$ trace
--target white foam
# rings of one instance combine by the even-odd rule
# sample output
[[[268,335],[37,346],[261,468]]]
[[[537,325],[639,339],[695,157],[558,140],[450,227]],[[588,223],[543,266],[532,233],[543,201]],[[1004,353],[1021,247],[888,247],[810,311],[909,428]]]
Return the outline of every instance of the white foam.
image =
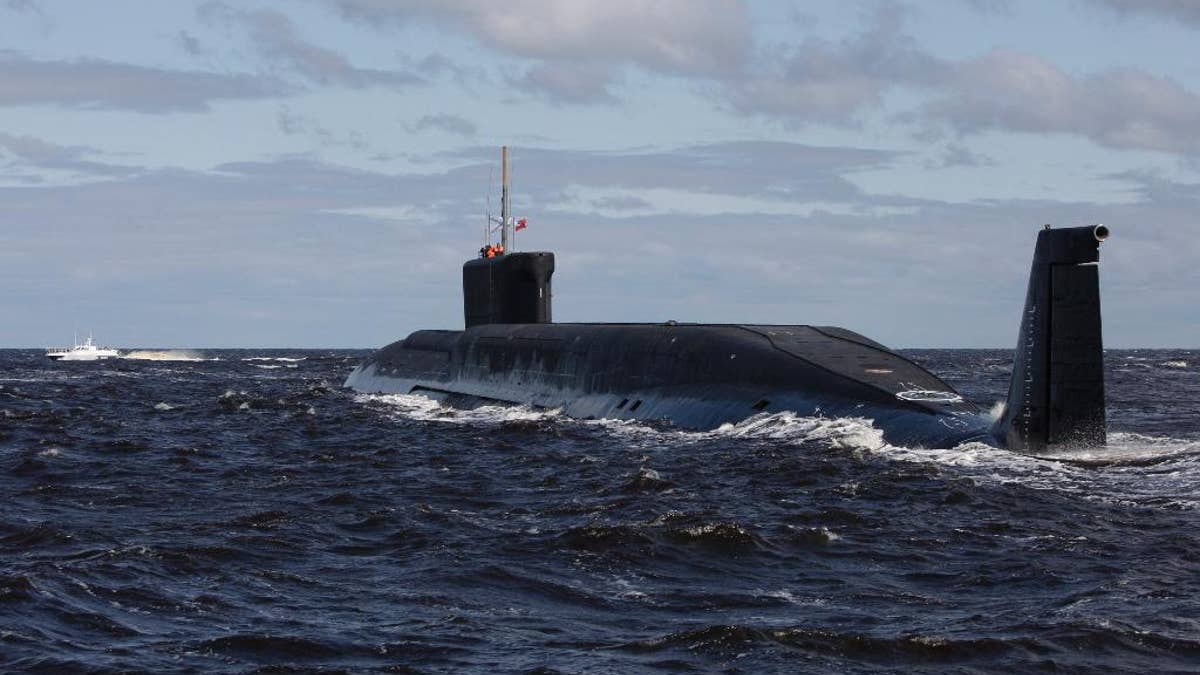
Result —
[[[436,421],[463,425],[478,424],[497,424],[513,421],[530,421],[553,420],[563,417],[560,410],[534,409],[528,406],[509,406],[505,405],[483,406],[472,409],[460,409],[444,406],[436,400],[421,395],[387,394],[358,394],[355,401],[384,404],[395,414],[401,417],[418,421]]]
[[[386,394],[359,394],[355,400],[386,405],[396,416],[419,421],[435,421],[459,424],[498,424],[514,421],[559,421],[591,427],[598,427],[613,435],[635,437],[654,442],[693,443],[722,437],[780,441],[790,444],[818,441],[832,447],[879,447],[884,445],[882,431],[874,427],[869,419],[857,418],[803,417],[791,412],[763,413],[734,424],[727,424],[710,431],[693,431],[656,427],[643,421],[614,419],[580,420],[569,418],[559,409],[535,409],[528,406],[509,406],[505,405],[483,406],[472,409],[459,409],[443,405],[437,401],[420,395]]]
[[[305,361],[306,357],[291,358],[289,357],[247,357],[240,360],[248,362],[261,361],[266,361],[289,362],[293,363]]]
[[[121,355],[122,359],[160,361],[187,361],[191,362],[206,361],[218,361],[220,358],[207,358],[200,352],[194,350],[180,349],[173,349],[169,350],[134,350]]]
[[[1005,413],[1007,405],[1006,401],[1002,400],[998,400],[990,407],[987,413],[987,419],[992,422],[998,421]]]
[[[667,445],[676,447],[697,444],[716,439],[767,441],[806,452],[849,448],[891,461],[936,465],[944,471],[984,484],[1018,484],[1027,488],[1063,492],[1080,499],[1159,508],[1200,508],[1200,441],[1154,437],[1130,433],[1110,433],[1107,447],[1058,453],[1053,456],[1029,456],[975,442],[944,450],[890,445],[869,418],[806,417],[789,412],[756,415],[736,424],[727,424],[710,431],[690,431],[658,427],[637,420],[574,420],[558,410],[543,410],[517,406],[486,406],[467,411],[447,407],[432,399],[417,395],[358,395],[355,400],[381,405],[399,418],[461,425],[497,425],[511,421],[547,421],[593,428],[648,451]],[[998,403],[992,414],[1003,408]]]
[[[784,601],[792,605],[807,606],[817,606],[829,604],[826,599],[806,596],[798,596],[790,589],[785,588],[769,591],[761,589],[757,589],[753,592],[755,596],[765,598],[770,598]]]
[[[958,474],[982,483],[1018,484],[1026,488],[1063,492],[1080,499],[1129,506],[1144,506],[1191,509],[1200,508],[1200,441],[1152,437],[1128,433],[1111,433],[1106,447],[1057,452],[1051,456],[1032,456],[995,448],[979,443],[971,443],[948,449],[909,448],[886,445],[872,451],[894,460],[934,464],[953,469]]]

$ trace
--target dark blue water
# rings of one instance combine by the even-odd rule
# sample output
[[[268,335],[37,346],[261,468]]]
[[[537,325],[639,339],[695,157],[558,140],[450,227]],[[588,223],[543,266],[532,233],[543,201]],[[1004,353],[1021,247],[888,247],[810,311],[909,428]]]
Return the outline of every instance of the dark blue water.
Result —
[[[339,388],[361,352],[207,351],[199,361],[130,359],[95,364],[46,362],[38,352],[0,350],[0,670],[63,672],[168,671],[628,672],[645,670],[759,672],[1198,671],[1200,663],[1200,352],[1109,352],[1112,447],[1060,461],[1030,458],[979,446],[936,451],[886,446],[867,420],[798,418],[780,414],[709,433],[690,433],[626,423],[573,421],[551,413],[495,408],[456,412],[416,397],[354,395]],[[989,406],[1006,391],[1009,362],[1006,352],[920,351],[911,353],[970,397]]]

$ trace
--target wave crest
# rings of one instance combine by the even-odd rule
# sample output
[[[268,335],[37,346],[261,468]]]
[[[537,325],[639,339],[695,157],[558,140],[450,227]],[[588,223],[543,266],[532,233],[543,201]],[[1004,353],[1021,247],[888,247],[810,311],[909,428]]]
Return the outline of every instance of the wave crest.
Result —
[[[162,361],[188,361],[192,362],[205,361],[216,361],[221,359],[205,357],[202,352],[188,349],[169,349],[165,350],[133,350],[122,355],[121,358],[133,360]]]

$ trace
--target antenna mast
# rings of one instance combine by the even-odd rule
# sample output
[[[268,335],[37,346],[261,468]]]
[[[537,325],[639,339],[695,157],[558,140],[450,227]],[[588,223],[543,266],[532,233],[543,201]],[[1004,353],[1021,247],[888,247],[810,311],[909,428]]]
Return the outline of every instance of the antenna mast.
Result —
[[[502,146],[502,184],[501,207],[501,245],[506,253],[509,249],[510,240],[509,229],[509,212],[507,152],[507,146]]]
[[[493,179],[494,175],[494,168],[489,167],[489,179],[487,191],[485,195],[485,226],[484,230],[485,236],[485,246],[491,246],[492,218],[490,210],[490,203],[491,193],[494,183]]]

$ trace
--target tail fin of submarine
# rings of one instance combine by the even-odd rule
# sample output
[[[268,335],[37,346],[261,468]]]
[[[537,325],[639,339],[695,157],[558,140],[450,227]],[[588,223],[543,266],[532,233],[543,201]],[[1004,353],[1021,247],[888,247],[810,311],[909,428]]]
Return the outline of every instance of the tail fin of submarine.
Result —
[[[1007,448],[1019,451],[1041,451],[1049,447],[1103,445],[1106,441],[1106,416],[1098,271],[1099,243],[1108,237],[1108,227],[1100,226],[1042,230],[1037,239],[1005,411],[993,431]]]

